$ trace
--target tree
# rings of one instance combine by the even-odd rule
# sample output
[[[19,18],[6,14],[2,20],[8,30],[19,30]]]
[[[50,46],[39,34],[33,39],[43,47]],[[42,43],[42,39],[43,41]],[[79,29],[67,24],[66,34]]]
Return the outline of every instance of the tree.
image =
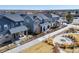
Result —
[[[73,19],[73,17],[69,11],[67,15],[66,16],[66,20],[69,22],[67,23],[72,23]]]
[[[11,14],[15,14],[15,12],[13,11],[10,12]]]
[[[48,43],[48,44],[53,46],[54,42],[53,44],[53,40],[52,37],[50,37],[44,42]]]

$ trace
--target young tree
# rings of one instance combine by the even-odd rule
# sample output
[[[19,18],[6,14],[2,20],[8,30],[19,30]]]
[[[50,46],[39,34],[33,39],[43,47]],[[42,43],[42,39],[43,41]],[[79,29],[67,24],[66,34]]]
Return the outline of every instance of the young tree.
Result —
[[[73,17],[69,11],[67,15],[66,16],[66,20],[69,22],[67,23],[72,23],[73,19]]]

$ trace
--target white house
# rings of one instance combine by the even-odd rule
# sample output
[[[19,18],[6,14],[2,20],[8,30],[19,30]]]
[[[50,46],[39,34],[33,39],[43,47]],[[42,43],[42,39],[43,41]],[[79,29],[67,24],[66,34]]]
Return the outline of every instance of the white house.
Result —
[[[79,25],[79,17],[78,17],[74,19],[73,20],[72,24]]]

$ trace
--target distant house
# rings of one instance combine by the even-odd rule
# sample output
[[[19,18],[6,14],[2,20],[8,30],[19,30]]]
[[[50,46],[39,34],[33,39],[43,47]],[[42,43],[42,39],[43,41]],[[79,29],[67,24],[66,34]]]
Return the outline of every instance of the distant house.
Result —
[[[60,25],[56,23],[59,21],[60,16],[52,13],[48,14],[44,14],[49,18],[51,25],[51,27],[57,27],[55,26],[53,25],[55,24]]]
[[[52,14],[51,12],[52,18],[52,20],[57,20],[55,21],[59,20],[60,16],[55,14]]]
[[[75,17],[77,18],[74,18],[72,24],[79,25],[79,17]]]
[[[11,38],[13,37],[13,39],[16,39],[18,37],[19,38],[21,34],[23,35],[23,34],[27,34],[25,33],[26,32],[28,31],[27,27],[24,26],[24,19],[19,14],[2,14],[2,15],[0,15],[0,35],[4,35],[5,39],[7,38],[5,36],[8,34],[8,36],[7,37],[11,37]],[[0,38],[0,41],[3,37]],[[7,40],[10,40],[10,39],[7,39]],[[6,40],[3,40],[5,42]],[[11,36],[13,36],[11,37]]]
[[[50,20],[51,21],[53,22],[59,20],[60,16],[52,13],[48,13],[50,14],[45,14]]]

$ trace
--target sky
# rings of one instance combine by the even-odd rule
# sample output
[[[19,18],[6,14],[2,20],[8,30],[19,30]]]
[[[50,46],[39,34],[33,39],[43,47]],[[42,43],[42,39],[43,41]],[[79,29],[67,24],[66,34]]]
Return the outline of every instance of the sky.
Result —
[[[0,10],[52,10],[50,9],[55,10],[70,9],[79,9],[79,5],[0,5]]]

